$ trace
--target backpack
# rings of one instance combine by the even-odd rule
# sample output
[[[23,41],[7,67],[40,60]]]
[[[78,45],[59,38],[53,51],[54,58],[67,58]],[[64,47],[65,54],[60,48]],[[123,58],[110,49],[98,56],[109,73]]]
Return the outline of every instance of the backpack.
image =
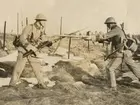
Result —
[[[13,41],[13,45],[16,47],[19,47],[20,45],[20,36],[18,36],[16,35]]]
[[[21,46],[20,37],[22,35],[17,35],[14,37],[13,44],[16,48],[17,47]],[[32,33],[33,29],[33,25],[31,23],[32,28],[31,31],[31,35],[30,39],[26,38],[29,40],[31,40],[33,36]]]

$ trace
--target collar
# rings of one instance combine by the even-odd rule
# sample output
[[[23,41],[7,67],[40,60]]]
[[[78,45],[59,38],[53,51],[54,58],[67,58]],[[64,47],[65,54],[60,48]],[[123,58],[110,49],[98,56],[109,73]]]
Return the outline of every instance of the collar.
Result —
[[[39,30],[40,29],[41,29],[36,23],[32,24],[36,27],[35,28]]]
[[[111,27],[111,31],[112,30],[118,26],[116,25],[115,25]]]

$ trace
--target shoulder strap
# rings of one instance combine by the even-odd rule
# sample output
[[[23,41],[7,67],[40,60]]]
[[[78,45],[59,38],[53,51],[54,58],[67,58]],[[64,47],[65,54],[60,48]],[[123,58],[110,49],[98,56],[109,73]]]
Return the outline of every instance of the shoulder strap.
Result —
[[[29,33],[31,34],[27,37],[28,41],[32,41],[33,37],[34,37],[33,30],[33,24],[30,24],[32,28],[31,29]]]

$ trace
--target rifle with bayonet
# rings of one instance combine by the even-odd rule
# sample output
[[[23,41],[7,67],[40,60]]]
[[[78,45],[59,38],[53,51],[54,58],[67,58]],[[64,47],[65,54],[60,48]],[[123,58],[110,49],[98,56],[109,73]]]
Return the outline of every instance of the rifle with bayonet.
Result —
[[[40,43],[37,47],[38,50],[36,51],[39,51],[43,48],[47,46],[48,47],[52,46],[52,44],[56,43],[58,41],[63,38],[65,37],[61,37],[52,41],[45,41]],[[27,52],[23,54],[23,57],[26,57],[33,54],[35,57],[36,55],[36,53],[32,50],[28,50],[30,51],[25,51]]]
[[[40,51],[42,48],[47,47],[53,46],[51,45],[66,37],[69,35],[75,34],[76,33],[85,29],[86,28],[75,31],[71,33],[66,36],[60,36],[59,38],[55,39],[52,41],[45,41],[40,43],[37,47],[38,50],[36,51]],[[26,57],[33,54],[35,56],[36,56],[35,52],[32,50],[27,51],[26,49],[26,53],[23,54],[23,57]]]
[[[124,23],[120,24],[122,30],[126,39],[128,39],[128,38],[124,30]]]

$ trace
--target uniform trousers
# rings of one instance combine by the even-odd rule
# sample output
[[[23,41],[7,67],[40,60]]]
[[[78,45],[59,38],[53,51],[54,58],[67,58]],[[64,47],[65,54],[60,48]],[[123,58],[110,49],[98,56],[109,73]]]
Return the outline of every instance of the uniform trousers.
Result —
[[[125,65],[126,64],[132,73],[139,79],[140,79],[140,70],[138,66],[134,61],[132,58],[132,54],[130,50],[126,50],[122,53],[117,53],[117,56],[116,57],[111,59],[107,66],[107,69],[108,71],[111,84],[111,87],[116,87],[116,82],[115,71],[122,63],[123,61]]]
[[[19,51],[18,54],[17,61],[14,68],[13,72],[10,82],[10,84],[8,85],[15,86],[17,82],[18,82],[21,75],[23,71],[27,61],[28,61],[28,62],[32,68],[33,71],[38,81],[38,83],[44,87],[45,87],[45,86],[42,74],[41,73],[41,69],[40,71],[41,67],[41,64],[39,60],[37,58],[29,56],[27,59],[27,57],[23,58],[23,53]]]

